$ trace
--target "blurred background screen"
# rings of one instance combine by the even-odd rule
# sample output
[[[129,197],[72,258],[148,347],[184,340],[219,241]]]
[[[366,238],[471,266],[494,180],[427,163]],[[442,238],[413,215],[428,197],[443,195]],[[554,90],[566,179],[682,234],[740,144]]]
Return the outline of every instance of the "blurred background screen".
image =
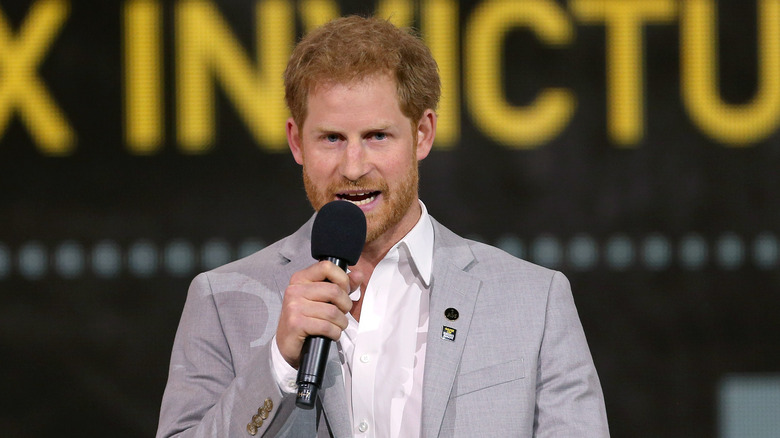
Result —
[[[0,1],[0,6],[0,428],[2,436],[150,436],[154,433],[173,340],[189,282],[198,273],[251,253],[296,230],[312,213],[303,191],[300,170],[287,150],[281,74],[292,46],[302,34],[331,18],[348,13],[376,14],[419,30],[439,63],[443,84],[436,149],[421,165],[421,197],[434,217],[458,233],[567,274],[604,388],[612,434],[616,437],[770,437],[780,431],[780,257],[777,237],[780,232],[780,0],[399,0],[369,1],[301,0],[74,0]]]

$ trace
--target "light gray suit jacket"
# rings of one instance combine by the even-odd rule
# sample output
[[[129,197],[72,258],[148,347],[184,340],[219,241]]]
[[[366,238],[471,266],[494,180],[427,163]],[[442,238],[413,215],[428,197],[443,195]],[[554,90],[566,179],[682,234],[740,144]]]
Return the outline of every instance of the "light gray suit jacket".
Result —
[[[561,274],[523,261],[490,246],[463,239],[434,221],[434,248],[429,327],[425,365],[421,433],[422,437],[609,437],[609,433],[601,388],[566,278]],[[157,437],[249,437],[246,426],[268,398],[272,407],[256,436],[315,437],[352,437],[353,432],[336,348],[332,348],[317,408],[308,411],[295,408],[295,395],[283,395],[271,374],[270,344],[277,326],[284,291],[292,274],[314,263],[310,253],[311,219],[299,231],[248,257],[197,276],[191,285],[173,347],[168,381],[163,398]],[[448,320],[444,314],[449,307],[459,310],[458,320]],[[455,340],[444,339],[444,326],[455,330]]]

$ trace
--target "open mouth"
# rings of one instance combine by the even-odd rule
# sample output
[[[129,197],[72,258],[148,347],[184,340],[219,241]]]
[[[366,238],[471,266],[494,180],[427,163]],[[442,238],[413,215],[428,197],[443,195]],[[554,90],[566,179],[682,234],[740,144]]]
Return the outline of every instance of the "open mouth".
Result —
[[[381,193],[378,191],[370,191],[372,192],[350,193],[341,193],[336,195],[340,199],[349,201],[359,206],[367,204],[373,201]]]

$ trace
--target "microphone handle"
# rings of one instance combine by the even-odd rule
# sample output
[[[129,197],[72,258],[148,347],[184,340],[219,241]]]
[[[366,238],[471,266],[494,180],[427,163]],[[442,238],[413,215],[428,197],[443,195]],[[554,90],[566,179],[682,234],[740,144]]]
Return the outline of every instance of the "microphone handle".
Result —
[[[330,347],[331,339],[323,336],[307,336],[302,347],[300,363],[296,381],[298,388],[296,399],[296,405],[300,408],[309,410],[313,408],[315,404],[318,391],[321,386],[324,374]],[[332,262],[346,272],[347,268],[347,263],[345,260],[333,257],[326,257],[320,260],[327,260]]]

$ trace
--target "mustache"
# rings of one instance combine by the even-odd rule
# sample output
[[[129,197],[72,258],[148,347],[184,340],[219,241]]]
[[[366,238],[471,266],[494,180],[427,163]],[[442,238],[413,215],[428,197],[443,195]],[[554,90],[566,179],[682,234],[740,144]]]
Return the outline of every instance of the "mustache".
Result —
[[[345,178],[343,180],[329,184],[327,189],[329,193],[339,193],[351,190],[380,191],[386,191],[388,187],[386,182],[380,179],[362,178],[355,180],[350,180]]]

